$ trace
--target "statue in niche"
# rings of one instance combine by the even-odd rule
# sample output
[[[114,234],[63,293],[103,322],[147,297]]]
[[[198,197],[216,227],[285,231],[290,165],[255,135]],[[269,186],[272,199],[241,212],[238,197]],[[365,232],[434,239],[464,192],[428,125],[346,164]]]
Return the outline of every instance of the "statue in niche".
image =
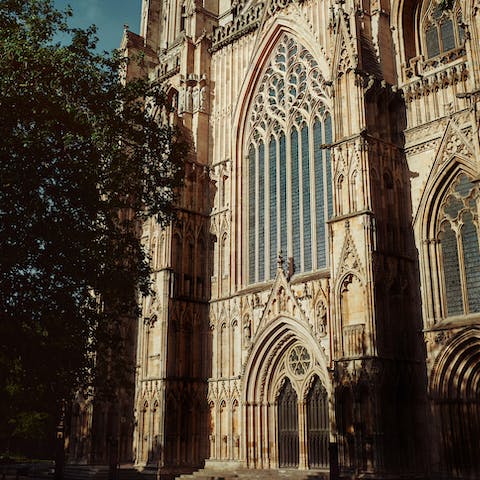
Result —
[[[201,111],[205,111],[207,108],[207,88],[205,84],[201,89],[200,91],[199,102],[199,108]]]
[[[199,106],[199,88],[196,86],[193,90],[192,96],[193,98],[193,110],[196,111],[198,110]]]
[[[278,293],[279,301],[279,305],[280,311],[286,311],[287,309],[287,298],[285,290],[282,288],[280,288]]]
[[[183,88],[179,90],[178,107],[178,112],[181,113],[184,111],[185,105],[185,89]]]
[[[251,322],[249,317],[247,315],[244,319],[243,326],[243,334],[245,343],[249,343],[251,339]]]
[[[185,109],[187,112],[191,112],[193,107],[192,87],[190,86],[188,86],[186,90]]]
[[[326,335],[327,317],[327,309],[325,305],[322,301],[321,301],[317,303],[315,315],[316,321],[316,327],[318,334],[322,336]]]

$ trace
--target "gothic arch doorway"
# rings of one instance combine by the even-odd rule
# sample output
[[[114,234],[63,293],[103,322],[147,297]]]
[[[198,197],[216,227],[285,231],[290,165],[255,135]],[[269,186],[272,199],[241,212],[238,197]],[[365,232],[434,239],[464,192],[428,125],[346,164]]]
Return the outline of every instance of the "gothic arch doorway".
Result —
[[[277,411],[278,425],[278,439],[279,461],[279,467],[284,468],[297,468],[299,464],[299,441],[298,408],[298,402],[297,395],[289,379],[286,378],[279,395]]]
[[[246,431],[242,444],[246,465],[250,468],[297,468],[302,470],[328,467],[329,421],[329,379],[324,354],[317,342],[300,322],[288,317],[279,317],[268,326],[256,340],[245,366],[244,387],[244,408]],[[316,412],[319,407],[322,411]]]
[[[480,330],[473,328],[466,331],[445,346],[437,361],[431,380],[431,391],[432,409],[438,432],[439,460],[439,471],[449,472],[449,478],[474,479],[480,478],[480,462],[478,458],[478,439],[480,435]]]

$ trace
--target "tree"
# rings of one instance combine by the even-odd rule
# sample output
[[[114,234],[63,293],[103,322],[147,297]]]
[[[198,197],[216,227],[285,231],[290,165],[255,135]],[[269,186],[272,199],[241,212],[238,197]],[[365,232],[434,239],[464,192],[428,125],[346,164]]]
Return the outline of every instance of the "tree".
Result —
[[[105,383],[105,371],[95,366],[95,353],[100,346],[104,352],[121,340],[121,317],[134,315],[137,292],[148,293],[149,264],[139,240],[139,223],[143,217],[154,215],[164,224],[172,218],[175,194],[183,176],[182,160],[187,148],[175,130],[156,121],[157,113],[165,103],[165,97],[158,85],[143,78],[122,83],[119,73],[126,67],[126,60],[118,53],[110,55],[96,53],[95,28],[74,29],[67,26],[71,11],[61,12],[53,7],[52,0],[0,0],[0,201],[0,434],[4,440],[13,436],[33,437],[52,432],[62,408],[79,388]]]

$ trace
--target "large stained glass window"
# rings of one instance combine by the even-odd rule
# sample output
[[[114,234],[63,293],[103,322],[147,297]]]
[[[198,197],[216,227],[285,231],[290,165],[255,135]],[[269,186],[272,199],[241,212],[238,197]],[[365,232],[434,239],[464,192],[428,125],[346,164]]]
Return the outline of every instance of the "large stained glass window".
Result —
[[[440,1],[434,0],[427,10],[423,22],[423,27],[426,49],[426,57],[429,59],[464,46],[465,34],[459,2],[455,2],[452,8],[443,8]]]
[[[332,141],[332,121],[328,106],[327,86],[320,72],[318,64],[309,52],[288,35],[284,35],[274,50],[257,89],[249,115],[247,127],[248,139],[246,148],[247,198],[243,199],[247,211],[248,231],[248,282],[253,283],[272,279],[275,275],[280,250],[284,258],[293,258],[295,274],[327,268],[328,246],[326,222],[332,214],[332,169],[330,163],[330,145]]]
[[[447,317],[480,312],[480,256],[478,211],[477,206],[478,190],[467,175],[462,173],[458,176],[446,197],[442,207],[439,222],[439,235],[441,251],[441,264],[443,268],[444,292]]]

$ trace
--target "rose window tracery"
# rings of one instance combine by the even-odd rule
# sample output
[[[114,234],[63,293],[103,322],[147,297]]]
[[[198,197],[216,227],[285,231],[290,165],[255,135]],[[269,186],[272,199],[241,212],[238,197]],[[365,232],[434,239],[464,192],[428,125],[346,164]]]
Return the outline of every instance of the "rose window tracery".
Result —
[[[298,346],[293,347],[288,356],[288,365],[290,370],[293,374],[297,376],[301,376],[305,374],[309,370],[311,363],[311,358],[306,348],[300,345],[296,345]]]

